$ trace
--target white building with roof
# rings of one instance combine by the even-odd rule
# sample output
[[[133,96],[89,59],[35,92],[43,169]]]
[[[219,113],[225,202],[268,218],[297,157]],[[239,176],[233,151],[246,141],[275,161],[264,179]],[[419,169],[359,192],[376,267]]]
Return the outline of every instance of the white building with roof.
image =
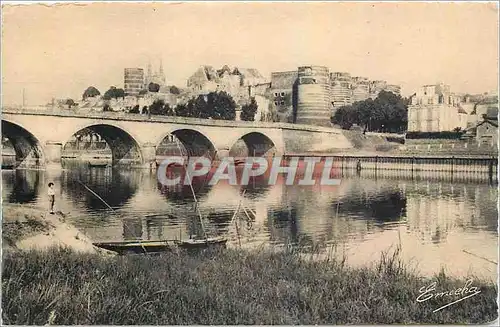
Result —
[[[468,114],[461,105],[462,98],[450,92],[450,86],[442,83],[431,85],[425,85],[418,89],[415,94],[411,97],[411,103],[408,107],[408,132],[435,132],[452,131],[457,128],[465,129],[467,126]]]

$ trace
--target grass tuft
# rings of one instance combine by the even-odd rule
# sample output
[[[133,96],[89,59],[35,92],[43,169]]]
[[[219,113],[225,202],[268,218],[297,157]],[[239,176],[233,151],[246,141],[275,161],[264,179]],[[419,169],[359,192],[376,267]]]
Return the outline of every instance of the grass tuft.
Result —
[[[252,252],[228,250],[211,257],[180,255],[169,253],[159,256],[130,256],[104,257],[97,255],[76,253],[67,249],[53,248],[47,251],[12,252],[4,255],[2,282],[2,317],[5,324],[28,325],[56,324],[61,325],[80,324],[119,325],[240,324],[407,324],[413,323],[432,324],[485,323],[497,319],[497,286],[474,279],[474,286],[480,287],[481,293],[433,314],[434,309],[453,301],[445,298],[433,299],[420,303],[416,301],[421,288],[437,280],[438,290],[449,290],[463,287],[466,280],[457,280],[442,274],[435,278],[422,278],[409,273],[399,259],[398,252],[383,255],[378,265],[372,268],[349,268],[340,260],[309,260],[294,252],[275,253],[263,250]]]

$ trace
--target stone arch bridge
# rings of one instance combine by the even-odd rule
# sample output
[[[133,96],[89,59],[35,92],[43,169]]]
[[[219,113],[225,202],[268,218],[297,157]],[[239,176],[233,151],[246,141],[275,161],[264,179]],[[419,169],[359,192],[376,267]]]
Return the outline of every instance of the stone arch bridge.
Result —
[[[314,151],[319,152],[335,149],[348,149],[353,147],[339,129],[301,125],[276,123],[228,121],[177,117],[154,116],[149,117],[136,114],[105,112],[38,111],[4,108],[2,112],[2,135],[10,140],[15,152],[17,165],[46,167],[51,166],[60,166],[63,147],[75,134],[84,129],[88,129],[100,135],[108,144],[111,149],[113,165],[127,165],[146,168],[151,166],[156,160],[156,149],[168,135],[175,135],[191,155],[207,155],[213,158],[221,158],[229,155],[230,150],[238,140],[243,140],[248,149],[249,154],[260,156],[272,151],[276,155],[281,155]]]

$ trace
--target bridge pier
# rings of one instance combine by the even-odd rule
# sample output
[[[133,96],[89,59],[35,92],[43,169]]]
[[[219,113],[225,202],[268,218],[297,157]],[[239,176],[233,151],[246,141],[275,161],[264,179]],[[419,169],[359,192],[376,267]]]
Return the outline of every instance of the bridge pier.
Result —
[[[156,166],[156,147],[154,144],[150,143],[146,143],[141,146],[141,152],[143,161],[142,166],[144,168],[155,168]]]
[[[226,148],[221,148],[223,149],[217,149],[216,158],[220,160],[221,159],[228,157],[229,155],[230,150]]]
[[[127,115],[103,113],[85,113],[61,111],[33,111],[25,109],[2,108],[2,135],[8,138],[15,147],[17,164],[22,164],[22,167],[39,164],[40,166],[61,167],[62,145],[70,141],[75,134],[84,129],[92,131],[105,140],[112,152],[114,166],[149,168],[154,165],[156,157],[156,145],[161,145],[166,135],[174,135],[183,145],[190,156],[209,155],[218,158],[227,158],[234,147],[235,156],[239,155],[240,145],[234,146],[239,140],[243,140],[248,150],[246,155],[257,156],[272,156],[271,147],[276,155],[294,153],[317,152],[327,152],[354,148],[346,136],[339,129],[287,124],[256,123],[177,117],[166,117],[156,116],[149,119],[144,119]]]
[[[62,169],[61,159],[62,155],[62,150],[63,146],[61,142],[49,141],[47,141],[44,148],[45,159],[46,169],[54,170],[58,170]]]

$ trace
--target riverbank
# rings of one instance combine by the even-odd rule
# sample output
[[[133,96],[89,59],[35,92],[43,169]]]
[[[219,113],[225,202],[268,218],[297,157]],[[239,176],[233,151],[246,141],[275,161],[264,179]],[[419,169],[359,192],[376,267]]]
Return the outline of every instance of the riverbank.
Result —
[[[210,257],[167,254],[160,256],[125,256],[105,257],[96,254],[78,253],[71,250],[54,248],[44,251],[30,251],[5,254],[3,264],[3,323],[20,325],[31,324],[102,324],[154,325],[185,324],[402,324],[462,324],[491,322],[497,318],[497,286],[476,280],[466,286],[466,280],[453,279],[442,274],[433,278],[421,278],[408,272],[395,255],[383,258],[377,266],[363,269],[350,269],[338,261],[308,260],[293,253],[249,252],[229,250]],[[419,303],[420,288],[429,286],[436,281],[435,293],[461,289],[461,295],[435,297]],[[469,294],[473,287],[478,287],[480,293],[439,311],[433,311]]]
[[[2,297],[3,321],[7,324],[25,325],[64,324],[100,324],[159,325],[176,324],[401,324],[419,323],[428,324],[487,323],[497,318],[497,285],[474,278],[467,284],[468,278],[453,278],[442,273],[430,278],[424,278],[406,268],[397,252],[382,256],[378,263],[362,268],[347,267],[341,259],[320,259],[317,255],[283,251],[275,252],[270,249],[246,251],[230,249],[212,256],[193,256],[171,252],[160,256],[105,256],[103,251],[92,246],[89,239],[65,221],[66,214],[51,215],[34,207],[7,205],[3,207],[4,245],[2,280]],[[417,302],[422,290],[436,282],[434,293],[460,290],[458,295],[435,297],[422,302]],[[477,287],[480,293],[439,311],[434,310],[468,295],[472,287]]]
[[[97,254],[110,254],[110,252],[100,249],[92,245],[92,241],[75,227],[67,222],[66,219],[69,214],[58,211],[53,214],[36,207],[30,207],[25,205],[5,204],[2,205],[2,230],[3,250],[8,252],[13,251],[39,250],[48,249],[52,247],[64,247],[71,248],[74,252]]]

